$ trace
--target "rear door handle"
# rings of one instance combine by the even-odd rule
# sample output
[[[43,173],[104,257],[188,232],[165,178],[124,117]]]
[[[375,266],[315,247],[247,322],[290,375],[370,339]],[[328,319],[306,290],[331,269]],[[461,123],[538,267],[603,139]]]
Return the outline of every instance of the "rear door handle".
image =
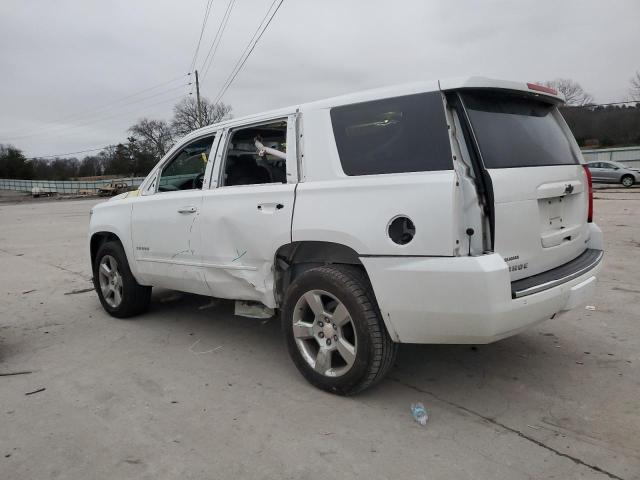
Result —
[[[186,206],[178,209],[178,212],[182,214],[191,214],[196,212],[197,211],[197,207],[193,206]]]

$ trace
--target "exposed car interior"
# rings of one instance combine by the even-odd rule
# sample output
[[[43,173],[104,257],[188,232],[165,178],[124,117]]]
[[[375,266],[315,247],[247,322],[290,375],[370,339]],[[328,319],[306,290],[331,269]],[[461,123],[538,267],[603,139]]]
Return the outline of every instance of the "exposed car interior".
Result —
[[[232,131],[227,144],[226,159],[221,181],[221,186],[248,185],[275,183],[286,183],[286,143],[287,121],[278,121],[272,123],[246,128],[237,129]]]

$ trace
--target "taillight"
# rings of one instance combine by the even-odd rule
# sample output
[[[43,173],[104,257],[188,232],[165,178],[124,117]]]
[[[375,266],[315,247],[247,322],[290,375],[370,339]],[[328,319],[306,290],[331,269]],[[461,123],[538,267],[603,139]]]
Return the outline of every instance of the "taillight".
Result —
[[[583,164],[584,171],[587,179],[588,187],[588,209],[587,222],[591,223],[593,220],[593,193],[592,178],[591,173],[587,165]]]
[[[527,83],[527,87],[531,90],[542,92],[554,95],[555,95],[559,94],[557,90],[551,87],[546,86],[533,83]]]

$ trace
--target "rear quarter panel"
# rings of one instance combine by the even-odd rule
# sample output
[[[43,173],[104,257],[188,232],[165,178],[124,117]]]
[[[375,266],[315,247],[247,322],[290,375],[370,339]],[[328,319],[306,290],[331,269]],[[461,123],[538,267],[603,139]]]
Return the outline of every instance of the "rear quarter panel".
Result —
[[[455,218],[454,214],[455,180],[454,170],[375,175],[347,176],[343,172],[333,134],[328,107],[316,110],[304,111],[299,145],[301,181],[296,189],[296,200],[292,226],[292,241],[327,241],[346,245],[361,255],[417,255],[452,256],[455,245]],[[417,230],[414,239],[406,245],[397,245],[387,236],[387,226],[398,215],[408,216],[413,222]]]
[[[454,237],[453,216],[453,186],[455,182],[453,171],[350,177],[329,181],[303,183],[298,186],[292,230],[292,241],[312,240],[333,242],[348,246],[361,255],[418,255],[453,256]],[[398,245],[391,240],[387,233],[388,224],[398,216],[406,216],[412,220],[416,229],[415,237],[407,245]]]

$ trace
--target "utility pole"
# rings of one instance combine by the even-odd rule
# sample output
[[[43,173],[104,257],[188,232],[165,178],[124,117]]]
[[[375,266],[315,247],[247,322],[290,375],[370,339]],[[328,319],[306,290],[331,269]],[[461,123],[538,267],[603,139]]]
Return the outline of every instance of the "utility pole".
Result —
[[[201,103],[200,94],[199,83],[198,72],[199,71],[195,70],[196,93],[197,99],[197,105],[198,123],[199,127],[202,127],[202,118]]]

